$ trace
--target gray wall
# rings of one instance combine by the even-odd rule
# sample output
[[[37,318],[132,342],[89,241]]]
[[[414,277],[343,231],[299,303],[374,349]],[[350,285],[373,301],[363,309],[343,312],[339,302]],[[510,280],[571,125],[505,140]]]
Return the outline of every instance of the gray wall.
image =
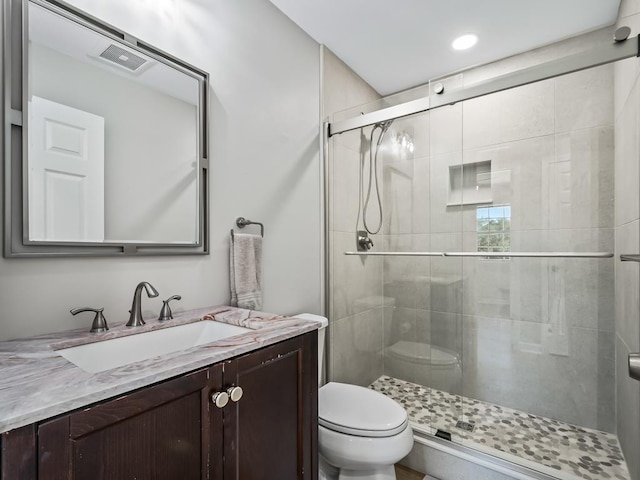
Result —
[[[112,322],[126,320],[134,287],[141,280],[151,281],[164,298],[175,293],[183,294],[183,300],[176,305],[176,311],[228,302],[228,236],[236,217],[243,216],[265,223],[264,266],[264,310],[281,313],[321,312],[321,248],[319,133],[319,46],[267,0],[152,2],[74,0],[72,4],[210,73],[211,77],[211,172],[210,188],[211,252],[210,256],[113,259],[0,259],[0,339],[8,339],[90,325],[91,318],[71,317],[67,310],[80,305],[104,306],[107,319]],[[147,315],[157,314],[161,306],[161,298],[144,300]]]
[[[622,253],[636,253],[640,251],[640,167],[640,125],[639,121],[640,109],[640,71],[638,59],[634,58],[615,63],[615,133],[616,149],[615,166],[616,200],[615,219],[616,257]],[[629,352],[640,352],[640,309],[639,305],[640,271],[638,263],[616,261],[616,323],[615,327],[616,357],[616,374],[617,432],[633,480],[640,480],[640,383],[629,378],[627,372],[627,359]],[[632,29],[632,35],[640,34],[640,2],[636,0],[623,0],[619,14],[618,25],[629,25]]]

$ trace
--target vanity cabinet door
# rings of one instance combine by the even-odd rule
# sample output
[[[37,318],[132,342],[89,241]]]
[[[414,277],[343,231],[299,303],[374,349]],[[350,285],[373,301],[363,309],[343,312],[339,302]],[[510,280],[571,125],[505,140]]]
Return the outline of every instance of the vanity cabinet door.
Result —
[[[212,458],[216,454],[221,454],[220,444],[222,433],[222,412],[214,407],[210,400],[211,393],[220,388],[222,381],[222,366],[216,365],[208,369],[202,370],[153,386],[38,425],[38,479],[43,480],[199,480],[220,477],[220,471],[217,476],[209,475],[209,465],[220,468],[222,457]]]
[[[317,476],[317,422],[317,332],[314,331],[224,363],[224,387],[240,386],[243,390],[243,397],[235,403],[230,402],[224,410],[224,480],[315,480]]]
[[[17,479],[32,480],[36,480],[37,470],[36,447],[37,442],[36,431],[36,424],[25,426],[0,434],[0,480],[13,480]]]

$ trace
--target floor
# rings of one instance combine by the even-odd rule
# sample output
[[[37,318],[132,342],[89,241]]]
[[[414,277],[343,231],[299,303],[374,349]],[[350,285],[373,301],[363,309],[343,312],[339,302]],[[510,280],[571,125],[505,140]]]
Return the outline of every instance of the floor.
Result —
[[[438,430],[450,433],[453,441],[475,449],[562,479],[571,480],[600,480],[604,479],[629,480],[629,476],[617,438],[612,434],[580,427],[481,401],[451,394],[383,375],[369,387],[387,395],[399,402],[407,409],[412,428],[434,435]],[[473,427],[473,431],[465,431],[458,421],[466,422],[468,426]]]
[[[401,465],[395,465],[396,480],[423,480],[425,476],[424,474],[417,472],[406,467]]]

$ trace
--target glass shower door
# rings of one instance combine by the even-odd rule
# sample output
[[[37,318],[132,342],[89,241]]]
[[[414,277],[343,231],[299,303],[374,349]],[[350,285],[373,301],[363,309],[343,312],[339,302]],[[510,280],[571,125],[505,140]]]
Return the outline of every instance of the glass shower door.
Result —
[[[464,433],[456,428],[457,423],[464,420],[462,396],[463,378],[463,332],[464,328],[463,305],[465,278],[465,264],[460,257],[435,256],[430,258],[430,268],[428,284],[426,289],[428,296],[427,322],[429,334],[424,350],[425,364],[423,368],[425,373],[424,385],[430,393],[431,429],[437,435],[457,442]],[[470,217],[473,206],[468,204],[467,190],[469,182],[467,170],[463,168],[462,130],[463,126],[462,104],[444,106],[430,110],[429,163],[429,200],[426,212],[429,228],[430,249],[434,252],[459,252],[465,250],[465,233],[463,226]],[[448,91],[462,85],[462,75],[442,81]],[[431,93],[432,104],[438,94]]]
[[[395,256],[397,252],[429,252],[431,248],[428,216],[429,194],[429,138],[430,112],[426,112],[395,119],[389,128],[383,144],[384,241],[379,250],[391,253],[384,256],[384,296],[388,305],[385,326],[384,357],[384,374],[392,397],[401,402],[407,410],[413,427],[430,430],[429,392],[424,387],[429,375],[425,362],[430,337],[429,318],[431,256]]]
[[[627,206],[614,203],[613,65],[607,65],[464,101],[338,135],[330,139],[330,359],[333,380],[371,386],[397,400],[407,409],[413,430],[442,438],[551,475],[558,471],[577,476],[599,465],[618,473],[623,470],[615,432],[614,345],[614,261],[610,258],[584,258],[570,252],[614,252],[615,216],[623,223],[617,227],[627,237],[634,224],[626,220]],[[382,207],[382,228],[369,234],[375,255],[344,255],[357,250],[358,206],[366,203],[367,185],[375,153]],[[378,202],[372,191],[367,212],[369,225],[377,226]],[[462,75],[442,80],[448,93],[464,85]],[[590,459],[576,461],[586,450]],[[356,110],[371,111],[386,105]],[[439,97],[431,95],[432,108]]]
[[[445,325],[461,337],[448,344],[459,352],[463,378],[457,390],[451,386],[450,393],[460,394],[448,409],[464,422],[453,426],[452,440],[547,473],[572,468],[562,461],[581,451],[580,446],[595,441],[591,454],[597,454],[607,435],[614,430],[613,345],[613,260],[606,258],[560,258],[543,255],[552,252],[613,252],[613,223],[614,215],[613,162],[612,65],[607,65],[431,110],[432,171],[439,168],[440,180],[433,173],[431,203],[431,231],[444,230],[450,217],[457,223],[458,234],[450,233],[449,245],[432,244],[432,249],[464,252],[465,257],[432,259],[432,278],[437,264],[460,275],[461,302],[445,302],[446,294],[432,291],[434,311],[444,310],[435,303],[444,303],[459,320]],[[445,139],[455,137],[460,149],[443,163],[437,153]],[[432,319],[432,345],[445,345],[439,325]],[[434,128],[445,128],[450,117],[460,129],[449,126],[438,141]],[[507,252],[544,254],[531,259],[500,254]],[[448,200],[446,207],[441,197],[446,193]]]

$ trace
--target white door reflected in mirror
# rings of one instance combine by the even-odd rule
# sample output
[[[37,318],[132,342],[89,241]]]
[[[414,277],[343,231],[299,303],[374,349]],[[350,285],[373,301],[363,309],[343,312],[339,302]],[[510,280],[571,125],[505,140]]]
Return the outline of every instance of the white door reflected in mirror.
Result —
[[[104,242],[104,119],[97,115],[34,96],[29,103],[30,126],[29,137],[29,241]]]

